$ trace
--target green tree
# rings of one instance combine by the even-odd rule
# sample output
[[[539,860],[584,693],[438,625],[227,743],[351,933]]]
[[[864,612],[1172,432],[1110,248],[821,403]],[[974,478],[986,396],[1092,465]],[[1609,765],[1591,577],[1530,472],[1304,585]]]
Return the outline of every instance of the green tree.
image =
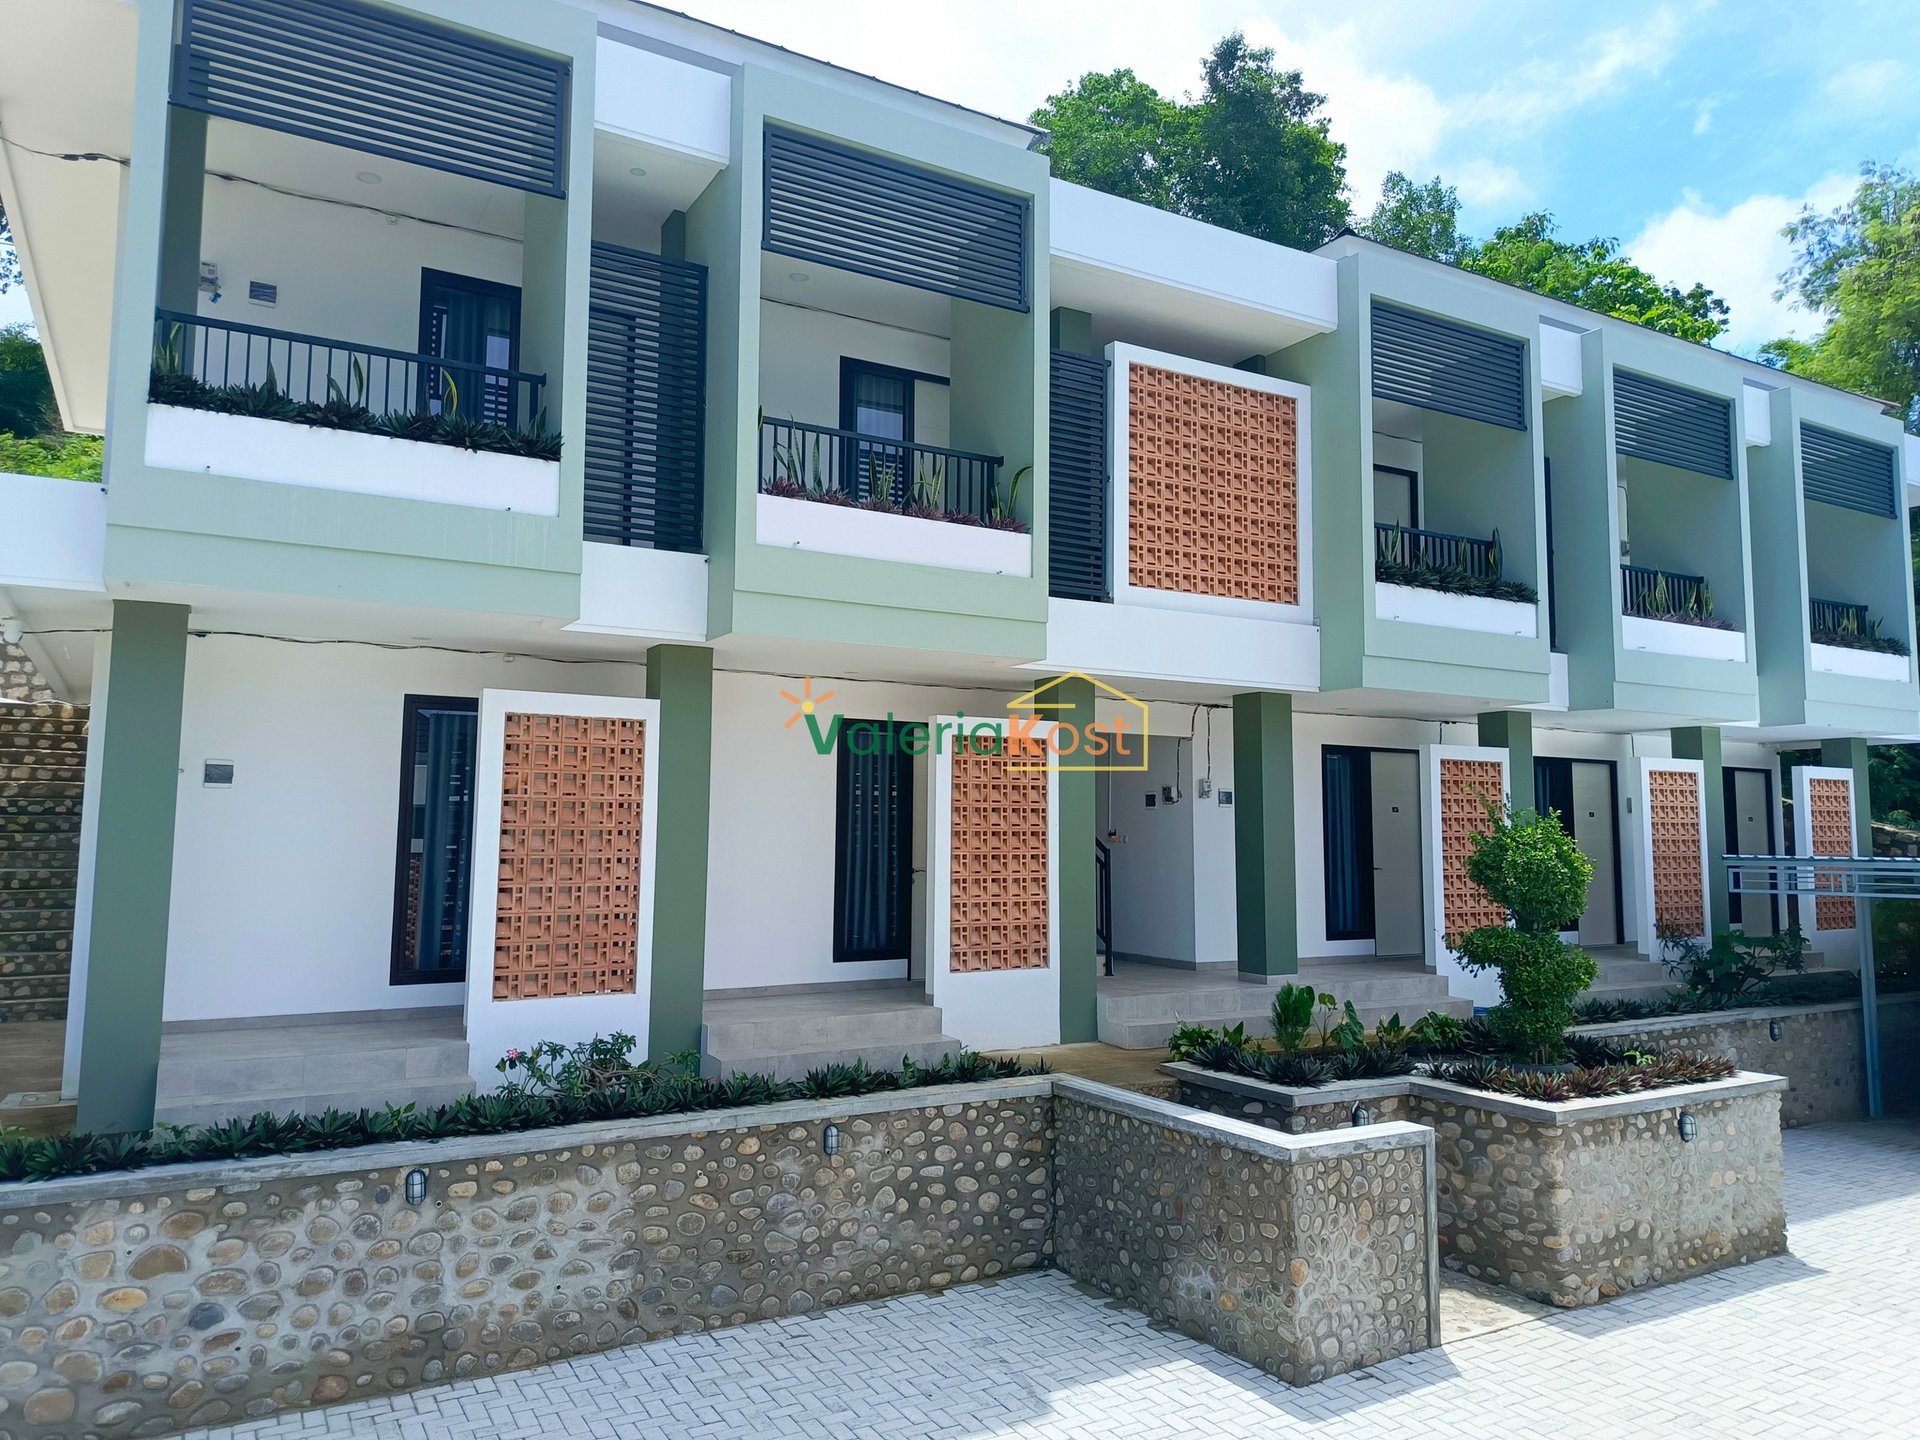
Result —
[[[1780,299],[1789,297],[1826,321],[1813,341],[1778,340],[1762,348],[1767,362],[1819,381],[1883,398],[1902,407],[1908,430],[1920,431],[1920,179],[1900,168],[1868,162],[1852,197],[1824,215],[1808,207],[1782,231],[1793,247],[1791,263],[1781,277]]]
[[[0,293],[4,293],[11,288],[24,282],[4,205],[0,203]]]
[[[0,433],[30,438],[46,430],[59,430],[50,378],[40,343],[24,324],[0,327]]]
[[[1078,184],[1163,209],[1176,209],[1172,184],[1189,142],[1186,112],[1126,68],[1106,74],[1088,73],[1067,90],[1052,96],[1032,114],[1032,121],[1049,132],[1041,148],[1050,156],[1054,175]]]
[[[1530,213],[1466,252],[1460,261],[1467,270],[1695,342],[1708,343],[1725,330],[1729,313],[1726,303],[1698,281],[1686,290],[1661,283],[1622,254],[1618,240],[1607,236],[1574,243],[1557,238],[1552,214],[1543,211]]]
[[[1086,75],[1033,112],[1032,121],[1050,131],[1042,147],[1060,178],[1171,210],[1266,240],[1307,250],[1319,246],[1346,225],[1350,214],[1345,195],[1344,148],[1330,138],[1323,96],[1305,89],[1301,72],[1276,70],[1272,49],[1250,46],[1239,31],[1222,39],[1202,61],[1202,88],[1198,98],[1168,100],[1128,70]]]
[[[1405,252],[1448,263],[1459,263],[1473,244],[1458,229],[1459,198],[1454,187],[1447,184],[1437,175],[1423,184],[1415,183],[1400,171],[1390,171],[1383,181],[1380,198],[1370,216],[1357,227],[1366,237]]]

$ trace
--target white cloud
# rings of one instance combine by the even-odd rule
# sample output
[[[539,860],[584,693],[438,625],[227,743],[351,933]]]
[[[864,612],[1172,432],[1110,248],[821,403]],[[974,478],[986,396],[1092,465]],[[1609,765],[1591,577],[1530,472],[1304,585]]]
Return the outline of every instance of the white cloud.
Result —
[[[1534,192],[1515,167],[1479,158],[1464,161],[1454,169],[1453,180],[1464,206],[1504,210],[1516,210],[1528,204],[1533,198]]]
[[[1719,344],[1747,353],[1769,340],[1792,335],[1807,337],[1821,328],[1817,317],[1773,297],[1780,273],[1790,261],[1790,246],[1778,232],[1808,204],[1823,210],[1843,202],[1857,182],[1852,175],[1838,174],[1822,178],[1800,196],[1757,194],[1723,210],[1715,210],[1690,191],[1674,209],[1653,218],[1625,245],[1627,255],[1663,282],[1686,287],[1698,281],[1706,284],[1729,303],[1732,323]]]
[[[1823,88],[1828,101],[1855,110],[1876,108],[1904,92],[1907,87],[1907,66],[1897,58],[1884,58],[1875,60],[1860,61],[1844,67],[1829,78]]]
[[[1700,103],[1697,109],[1691,132],[1694,137],[1706,135],[1711,129],[1714,109],[1718,103],[1714,100],[1708,100]]]
[[[1592,35],[1566,47],[1578,57],[1563,61],[1530,60],[1514,65],[1501,83],[1462,104],[1462,120],[1524,132],[1545,125],[1642,79],[1659,75],[1681,47],[1682,22],[1672,9],[1662,7],[1642,23]]]

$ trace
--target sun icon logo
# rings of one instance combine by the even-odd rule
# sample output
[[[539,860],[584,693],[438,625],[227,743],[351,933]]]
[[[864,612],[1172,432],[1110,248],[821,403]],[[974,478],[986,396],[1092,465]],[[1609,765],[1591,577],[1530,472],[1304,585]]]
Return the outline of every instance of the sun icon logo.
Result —
[[[813,714],[817,707],[833,697],[836,692],[831,689],[817,696],[813,694],[813,679],[809,676],[804,679],[802,694],[797,696],[786,690],[780,692],[781,697],[797,707],[786,721],[782,729],[790,729],[805,716]]]

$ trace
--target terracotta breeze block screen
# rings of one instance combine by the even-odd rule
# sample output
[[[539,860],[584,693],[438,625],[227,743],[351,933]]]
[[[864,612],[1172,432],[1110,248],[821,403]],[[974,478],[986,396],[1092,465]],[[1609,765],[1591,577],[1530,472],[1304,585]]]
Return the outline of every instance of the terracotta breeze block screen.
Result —
[[[1654,769],[1648,773],[1650,846],[1655,931],[1701,937],[1706,931],[1701,851],[1699,775],[1690,771]]]
[[[972,741],[956,748],[952,760],[950,968],[957,973],[1045,968],[1049,965],[1048,854],[1048,772],[1011,765],[998,751],[981,753]]]
[[[1814,855],[1851,856],[1854,850],[1849,781],[1832,778],[1812,778],[1807,781],[1811,850]],[[1853,928],[1856,921],[1852,900],[1819,897],[1815,902],[1816,927],[1823,930],[1843,930]],[[1816,889],[1820,880],[1816,874]]]
[[[495,1000],[635,993],[645,727],[640,720],[511,713],[505,717],[499,891],[496,924],[493,994]]]
[[[1503,766],[1496,760],[1443,759],[1440,763],[1440,819],[1443,884],[1442,898],[1445,934],[1451,939],[1479,927],[1506,924],[1507,914],[1467,875],[1466,864],[1474,836],[1489,831],[1487,805],[1501,806],[1504,793]]]
[[[1140,364],[1128,366],[1128,543],[1130,584],[1138,587],[1292,605],[1299,603],[1298,471],[1295,401],[1289,397]]]

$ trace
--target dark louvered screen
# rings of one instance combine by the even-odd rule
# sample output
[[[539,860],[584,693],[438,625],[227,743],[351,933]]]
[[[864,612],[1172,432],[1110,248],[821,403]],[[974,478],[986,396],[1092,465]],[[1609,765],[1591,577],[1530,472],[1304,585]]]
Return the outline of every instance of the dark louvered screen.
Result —
[[[763,247],[770,251],[954,297],[1020,311],[1029,309],[1029,205],[1027,200],[818,139],[770,127],[765,130]]]
[[[702,505],[706,267],[600,242],[593,245],[589,311],[584,533],[588,539],[695,552],[702,548]]]
[[[1800,426],[1803,491],[1805,498],[1874,515],[1893,517],[1898,514],[1895,457],[1891,449],[1805,422]]]
[[[1614,374],[1615,449],[1619,454],[1723,478],[1732,478],[1732,405],[1728,399],[1684,388],[1618,369]]]
[[[1108,364],[1105,359],[1054,349],[1050,366],[1049,502],[1049,555],[1050,593],[1056,597],[1098,601],[1110,599],[1107,568],[1108,528]]]
[[[561,60],[531,54],[398,12],[341,0],[187,0],[174,79],[175,103],[215,115],[542,194],[564,194],[563,135],[569,67]]]
[[[1372,303],[1372,387],[1374,396],[1518,430],[1527,429],[1527,369],[1524,342],[1404,309],[1377,300]]]

